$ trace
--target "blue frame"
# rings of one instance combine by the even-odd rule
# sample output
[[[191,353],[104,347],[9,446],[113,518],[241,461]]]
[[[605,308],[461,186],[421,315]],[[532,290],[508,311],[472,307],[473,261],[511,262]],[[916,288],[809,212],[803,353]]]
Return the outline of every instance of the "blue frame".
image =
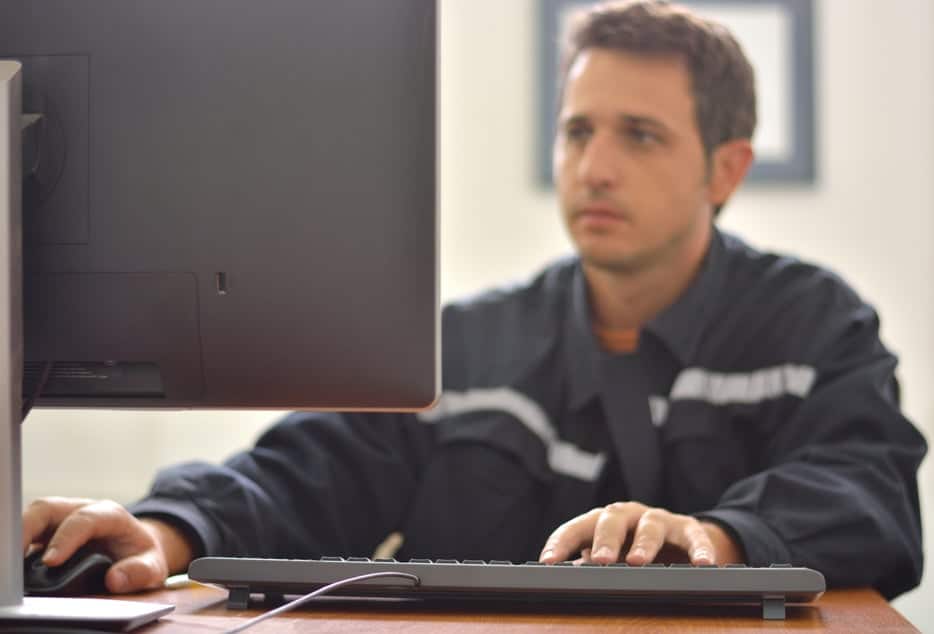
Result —
[[[707,4],[776,5],[786,12],[790,19],[791,41],[788,48],[792,55],[792,92],[789,105],[792,118],[792,126],[790,144],[791,151],[788,160],[756,160],[747,176],[746,182],[767,184],[786,183],[809,184],[816,181],[816,166],[814,62],[815,58],[813,7],[812,0],[678,0],[683,4],[700,8]],[[559,16],[566,7],[594,5],[593,0],[540,0],[541,14],[540,118],[539,125],[540,154],[538,170],[541,183],[549,187],[552,183],[551,157],[557,111],[557,84],[559,72],[559,47],[560,43]]]

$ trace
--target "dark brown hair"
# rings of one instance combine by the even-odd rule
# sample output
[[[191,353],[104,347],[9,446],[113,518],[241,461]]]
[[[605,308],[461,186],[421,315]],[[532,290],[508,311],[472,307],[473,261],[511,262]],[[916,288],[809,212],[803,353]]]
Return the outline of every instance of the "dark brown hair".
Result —
[[[563,52],[562,81],[566,78],[571,66],[584,49],[599,48],[646,56],[675,56],[683,60],[690,75],[697,123],[708,160],[717,146],[728,140],[752,137],[756,124],[756,101],[753,70],[739,44],[725,27],[696,15],[685,8],[662,0],[628,0],[603,3],[579,14],[571,25]]]

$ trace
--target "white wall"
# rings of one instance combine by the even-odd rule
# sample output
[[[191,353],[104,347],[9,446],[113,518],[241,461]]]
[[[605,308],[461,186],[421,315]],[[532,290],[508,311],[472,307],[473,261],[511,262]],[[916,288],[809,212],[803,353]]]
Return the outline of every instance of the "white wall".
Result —
[[[884,340],[902,357],[901,373],[907,414],[934,440],[934,282],[934,19],[934,4],[928,0],[816,0],[819,182],[814,187],[745,189],[724,212],[723,224],[761,246],[792,252],[836,269],[877,306],[882,316]],[[526,276],[570,247],[560,227],[552,194],[535,183],[536,62],[536,0],[442,0],[441,135],[442,296],[449,299],[508,279]],[[24,428],[25,495],[64,494],[103,496],[129,502],[142,492],[157,466],[196,456],[216,461],[248,443],[274,415],[262,412],[242,413],[35,411]],[[921,588],[895,603],[922,631],[934,631],[934,609],[920,597],[934,593],[933,573]],[[924,464],[922,481],[928,550],[934,539],[934,460]]]

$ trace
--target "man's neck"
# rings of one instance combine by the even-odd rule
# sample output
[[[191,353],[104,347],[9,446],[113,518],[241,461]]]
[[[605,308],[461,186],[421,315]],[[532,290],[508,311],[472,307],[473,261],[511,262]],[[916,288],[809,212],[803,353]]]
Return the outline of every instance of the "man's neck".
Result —
[[[688,287],[697,275],[711,242],[713,231],[711,226],[707,230],[692,238],[691,243],[684,245],[669,257],[645,267],[630,271],[613,270],[584,262],[583,267],[588,284],[592,312],[596,324],[604,328],[615,329],[626,329],[639,328],[674,303]]]

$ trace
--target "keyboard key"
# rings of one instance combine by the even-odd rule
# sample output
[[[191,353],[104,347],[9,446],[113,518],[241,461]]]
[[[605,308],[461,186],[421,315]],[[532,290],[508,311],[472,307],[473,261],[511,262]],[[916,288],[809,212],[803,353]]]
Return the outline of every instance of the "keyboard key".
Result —
[[[433,563],[431,559],[421,558],[413,558],[409,560],[409,563],[430,564]]]
[[[473,565],[486,565],[486,561],[482,560],[465,559],[462,563],[464,564]]]
[[[363,557],[351,557],[347,558],[348,563],[349,562],[367,563],[371,561],[369,558]]]
[[[341,557],[333,556],[322,556],[321,561],[337,562],[341,562],[345,560]]]
[[[372,562],[379,563],[398,563],[396,559],[392,558],[376,558],[372,560],[374,561]]]
[[[454,559],[436,559],[435,562],[437,564],[457,564],[461,563],[458,560]]]
[[[513,565],[512,561],[502,560],[492,560],[488,563],[491,565]]]

